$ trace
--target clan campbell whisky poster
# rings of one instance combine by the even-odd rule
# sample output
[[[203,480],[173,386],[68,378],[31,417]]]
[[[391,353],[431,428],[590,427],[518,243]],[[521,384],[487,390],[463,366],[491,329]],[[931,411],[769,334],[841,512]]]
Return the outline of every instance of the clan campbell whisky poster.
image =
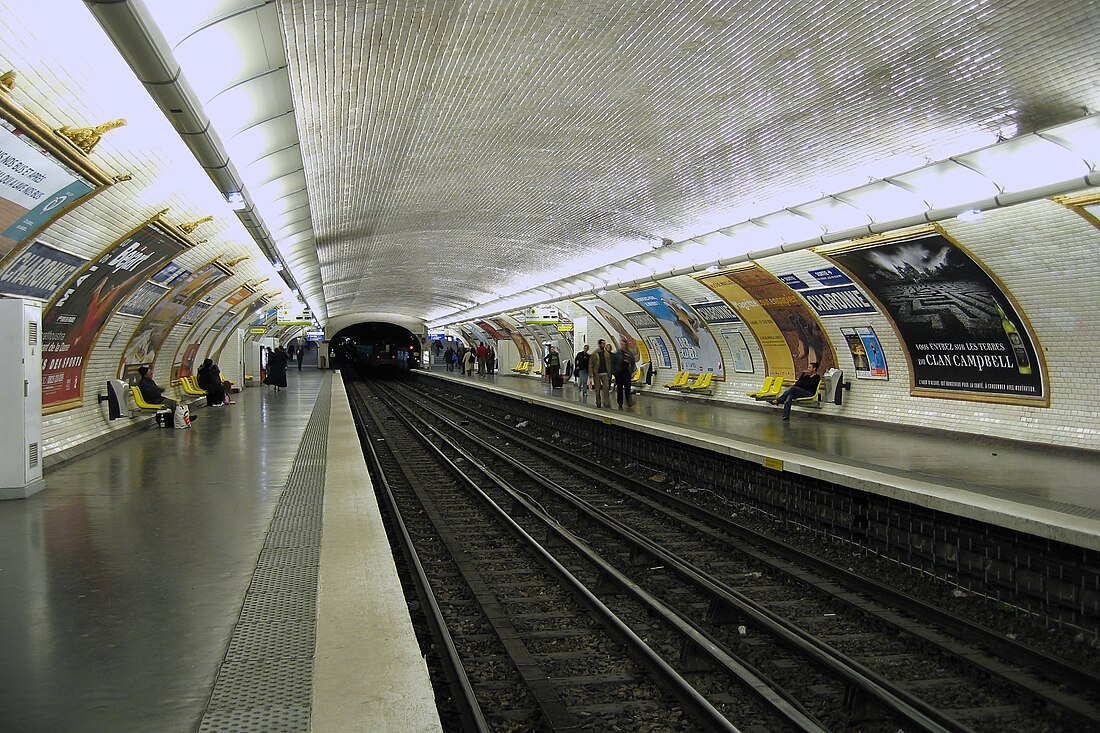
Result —
[[[915,395],[1010,403],[1047,404],[1043,366],[1027,324],[997,283],[967,252],[937,233],[827,255],[869,291],[890,317],[908,354],[912,377],[911,393]]]

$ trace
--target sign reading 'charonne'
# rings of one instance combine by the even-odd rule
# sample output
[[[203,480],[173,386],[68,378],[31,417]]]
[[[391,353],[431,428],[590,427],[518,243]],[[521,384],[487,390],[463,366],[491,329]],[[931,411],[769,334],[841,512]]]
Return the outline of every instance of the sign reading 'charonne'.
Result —
[[[1039,352],[1025,322],[1001,288],[973,257],[942,235],[932,235],[880,244],[827,255],[872,293],[892,319],[910,359],[913,395],[1001,402],[1046,404],[1045,381]]]

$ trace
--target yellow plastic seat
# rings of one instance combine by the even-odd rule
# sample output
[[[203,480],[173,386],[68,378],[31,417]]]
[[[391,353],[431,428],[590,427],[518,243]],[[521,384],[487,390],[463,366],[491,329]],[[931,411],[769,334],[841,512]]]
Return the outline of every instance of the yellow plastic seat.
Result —
[[[689,372],[682,371],[677,373],[676,377],[670,382],[663,385],[665,388],[677,390],[686,387],[691,376]]]
[[[136,407],[144,411],[150,411],[155,412],[168,409],[164,403],[152,403],[146,402],[141,393],[140,389],[136,386],[131,386],[132,398]]]
[[[691,384],[686,387],[683,391],[690,393],[705,393],[709,394],[713,390],[712,383],[713,374],[709,371],[698,376]]]
[[[181,388],[184,394],[191,396],[207,396],[207,391],[199,387],[195,377],[191,376],[180,377]]]
[[[760,388],[746,393],[746,395],[754,398],[759,399],[766,395],[770,394],[772,388],[777,380],[781,381],[782,378],[778,376],[766,376]]]

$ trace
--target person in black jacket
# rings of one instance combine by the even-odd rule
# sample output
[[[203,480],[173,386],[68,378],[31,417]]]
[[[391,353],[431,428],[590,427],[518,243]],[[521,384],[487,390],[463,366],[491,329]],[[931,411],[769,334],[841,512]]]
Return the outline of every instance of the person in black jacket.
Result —
[[[616,389],[616,399],[619,409],[623,410],[624,399],[628,406],[633,406],[632,385],[633,376],[636,368],[636,359],[626,339],[621,339],[619,349],[613,360]]]
[[[817,371],[819,363],[815,361],[810,363],[807,371],[800,375],[796,383],[779,395],[775,400],[770,400],[771,404],[783,405],[783,420],[789,420],[790,411],[794,399],[802,397],[809,397],[816,394],[821,378]]]
[[[575,355],[574,361],[575,369],[574,373],[577,378],[582,399],[587,399],[588,393],[588,369],[590,357],[589,352],[589,345],[585,344],[582,350]]]
[[[557,388],[561,386],[558,382],[560,369],[560,356],[555,346],[551,345],[548,348],[548,352],[544,360],[547,374],[551,384],[552,388]]]
[[[220,371],[210,358],[206,358],[197,372],[197,383],[199,387],[207,392],[207,407],[219,407],[227,402],[225,390],[220,375]]]

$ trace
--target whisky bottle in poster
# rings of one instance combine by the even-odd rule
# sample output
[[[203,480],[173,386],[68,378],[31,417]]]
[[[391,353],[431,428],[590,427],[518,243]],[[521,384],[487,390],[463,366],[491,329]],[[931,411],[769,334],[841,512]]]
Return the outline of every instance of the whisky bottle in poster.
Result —
[[[1020,374],[1032,374],[1032,368],[1022,338],[1014,324],[1010,321],[1005,313],[999,304],[994,304],[1000,317],[1002,327],[1005,332],[1011,347],[1015,355]]]

